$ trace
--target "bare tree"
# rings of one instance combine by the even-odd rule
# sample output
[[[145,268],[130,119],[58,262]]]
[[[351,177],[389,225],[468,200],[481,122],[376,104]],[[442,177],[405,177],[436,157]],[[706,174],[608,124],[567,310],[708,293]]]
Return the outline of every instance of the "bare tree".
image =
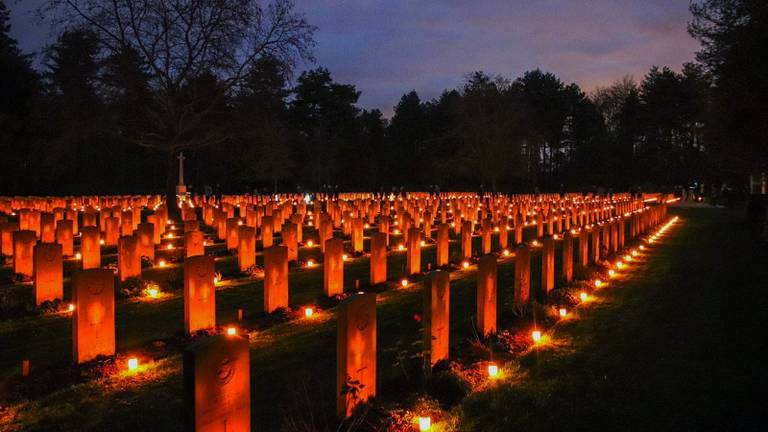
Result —
[[[224,127],[200,127],[244,81],[251,66],[262,56],[271,55],[288,65],[294,65],[298,59],[312,60],[314,28],[294,8],[292,0],[274,0],[265,4],[258,0],[48,0],[38,11],[39,16],[59,28],[89,28],[97,34],[106,53],[115,54],[131,51],[138,53],[149,70],[152,100],[147,101],[146,130],[140,131],[137,144],[163,152],[168,159],[167,193],[169,204],[174,202],[174,156],[181,151],[221,143],[229,137]],[[201,77],[213,85],[197,85]]]

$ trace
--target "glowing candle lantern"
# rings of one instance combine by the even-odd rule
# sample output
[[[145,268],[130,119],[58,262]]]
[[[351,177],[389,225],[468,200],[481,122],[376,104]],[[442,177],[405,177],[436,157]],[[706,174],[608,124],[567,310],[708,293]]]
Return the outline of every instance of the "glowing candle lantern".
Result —
[[[75,259],[77,260],[81,260],[82,258],[82,254],[79,252],[75,254]]]
[[[464,269],[468,269],[470,267],[470,263],[467,261],[463,261],[462,266]]]
[[[490,378],[494,378],[498,377],[499,371],[498,365],[492,363],[490,364],[489,364],[487,368],[488,376]]]
[[[348,256],[347,254],[343,254],[342,257],[343,261],[347,261],[348,260]]]
[[[305,307],[304,310],[304,314],[306,318],[310,318],[313,317],[314,313],[314,311],[312,307]]]
[[[624,265],[625,264],[621,261],[619,261],[616,264],[616,266],[618,269],[622,269]]]
[[[312,240],[308,240],[307,243],[307,247],[312,247],[314,246],[314,242]]]
[[[611,269],[609,269],[608,273],[611,278],[615,277],[616,273],[615,270]]]
[[[580,295],[580,300],[583,302],[587,301],[588,297],[587,293],[585,292],[581,292]]]
[[[428,416],[424,417],[419,416],[418,419],[419,427],[419,431],[429,431],[431,428],[431,417]]]
[[[68,312],[73,312],[75,309],[75,305],[72,303],[71,302],[68,306]]]
[[[400,251],[404,251],[405,249],[404,245],[400,244],[399,246],[398,244],[398,250]]]
[[[235,327],[231,327],[231,326],[227,328],[226,331],[228,335],[233,336],[237,334],[237,330]]]
[[[310,268],[314,266],[315,264],[313,260],[311,259],[310,258],[307,262],[307,267]]]
[[[560,308],[559,311],[559,316],[564,318],[565,317],[566,317],[568,313],[566,308]]]
[[[135,371],[138,369],[139,363],[138,359],[135,357],[133,357],[128,360],[127,365],[129,371]]]
[[[507,257],[510,256],[510,251],[506,249],[502,251],[503,255],[503,256]]]
[[[166,267],[166,261],[162,259],[160,260],[159,260],[158,264],[160,268],[162,268]]]
[[[533,330],[535,331],[532,331],[532,338],[535,343],[539,343],[541,340],[542,336],[541,331],[537,330]]]
[[[147,295],[152,298],[157,298],[159,295],[159,290],[156,288],[151,288],[147,289]]]
[[[407,287],[408,285],[408,280],[406,279],[402,279],[401,282],[401,286],[403,287]]]

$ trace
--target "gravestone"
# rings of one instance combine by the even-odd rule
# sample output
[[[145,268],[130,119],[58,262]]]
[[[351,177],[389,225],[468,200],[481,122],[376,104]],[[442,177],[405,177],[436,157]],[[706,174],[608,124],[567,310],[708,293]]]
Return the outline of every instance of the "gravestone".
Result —
[[[81,240],[80,244],[82,264],[84,270],[91,269],[96,269],[101,267],[101,255],[100,232],[98,226],[84,226],[81,231]]]
[[[341,419],[349,416],[357,405],[376,395],[376,326],[376,293],[352,294],[338,304],[337,343],[337,414]]]
[[[528,304],[530,297],[530,250],[529,246],[525,244],[520,244],[516,250],[515,265],[515,277],[513,297],[515,306],[520,307]]]
[[[66,257],[70,257],[74,255],[74,245],[73,222],[72,220],[63,219],[57,222],[56,231],[56,243],[62,246],[62,254]]]
[[[436,266],[441,267],[448,265],[449,255],[449,225],[444,223],[438,225],[437,234]]]
[[[34,230],[22,230],[13,232],[13,267],[14,273],[20,274],[28,277],[32,277],[34,272],[33,255],[33,250],[37,240],[37,236]]]
[[[495,255],[485,255],[479,261],[478,267],[477,288],[477,328],[482,336],[486,336],[495,332],[497,327],[497,261]]]
[[[186,430],[198,432],[250,432],[250,356],[248,340],[236,335],[215,335],[200,339],[185,349],[183,356],[183,372]]]
[[[344,241],[339,238],[331,238],[325,242],[324,263],[324,292],[326,296],[331,297],[343,293],[343,265]]]
[[[121,237],[118,242],[118,277],[120,282],[123,282],[130,278],[141,278],[141,256],[139,250],[139,245],[138,240],[135,235]]]
[[[200,256],[205,255],[205,237],[202,231],[189,231],[184,234],[185,256],[187,258],[195,256]]]
[[[387,261],[386,238],[386,233],[377,232],[370,235],[370,245],[371,249],[370,258],[370,285],[375,285],[386,282],[387,278]]]
[[[215,293],[215,262],[212,256],[201,255],[188,258],[184,262],[184,307],[185,327],[186,333],[193,333],[199,330],[214,328],[216,324]]]
[[[279,308],[288,308],[288,293],[288,247],[280,245],[276,245],[269,248],[264,251],[264,305],[266,313],[270,313]]]
[[[407,274],[410,275],[421,273],[421,232],[419,228],[412,227],[408,231],[407,255],[406,259],[407,263]]]
[[[238,263],[240,271],[244,272],[254,265],[256,262],[256,228],[245,226],[240,226],[238,230],[238,238],[239,244],[237,248],[238,250]]]
[[[39,305],[45,301],[52,301],[56,299],[63,299],[63,268],[62,249],[61,245],[53,243],[39,243],[34,248],[34,290],[35,304]]]
[[[450,298],[449,272],[436,271],[430,273],[424,283],[424,315],[423,319],[424,333],[424,350],[430,354],[430,366],[441,360],[447,360],[449,356]]]
[[[93,359],[100,355],[110,356],[115,354],[115,327],[114,276],[111,270],[105,269],[91,269],[75,273],[72,279],[72,298],[74,309],[72,317],[73,323],[73,352],[74,362],[79,364]]]
[[[541,289],[542,299],[548,295],[554,288],[555,284],[555,242],[552,236],[547,235],[543,238],[542,243],[541,275]]]

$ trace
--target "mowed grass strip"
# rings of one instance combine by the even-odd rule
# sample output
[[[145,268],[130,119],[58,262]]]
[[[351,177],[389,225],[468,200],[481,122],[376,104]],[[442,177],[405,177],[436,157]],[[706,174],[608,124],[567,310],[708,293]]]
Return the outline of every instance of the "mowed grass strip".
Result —
[[[768,251],[741,224],[742,213],[718,209],[676,210],[682,220],[653,246],[645,262],[635,268],[632,276],[598,292],[596,302],[578,310],[578,319],[564,322],[554,328],[554,346],[532,352],[521,360],[521,369],[527,378],[514,384],[502,386],[468,397],[459,409],[463,430],[501,431],[520,430],[764,430],[768,351],[765,334],[768,314]]]

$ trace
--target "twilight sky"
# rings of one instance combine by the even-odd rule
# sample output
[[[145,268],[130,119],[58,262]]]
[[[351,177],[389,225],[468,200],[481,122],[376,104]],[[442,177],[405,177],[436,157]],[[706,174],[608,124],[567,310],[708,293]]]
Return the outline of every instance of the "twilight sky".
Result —
[[[527,70],[538,68],[554,73],[567,83],[576,82],[587,92],[629,74],[640,80],[651,65],[667,65],[678,71],[684,62],[692,60],[699,44],[686,33],[686,25],[690,17],[687,0],[380,0],[295,0],[297,10],[306,14],[309,22],[318,27],[315,65],[302,65],[302,68],[327,67],[336,81],[354,84],[362,93],[359,103],[362,108],[379,108],[388,116],[403,93],[415,89],[424,100],[436,97],[445,89],[458,87],[469,72],[476,70],[516,78]],[[38,51],[53,39],[48,28],[37,24],[30,12],[42,0],[5,0],[12,12],[12,33],[25,51]]]

